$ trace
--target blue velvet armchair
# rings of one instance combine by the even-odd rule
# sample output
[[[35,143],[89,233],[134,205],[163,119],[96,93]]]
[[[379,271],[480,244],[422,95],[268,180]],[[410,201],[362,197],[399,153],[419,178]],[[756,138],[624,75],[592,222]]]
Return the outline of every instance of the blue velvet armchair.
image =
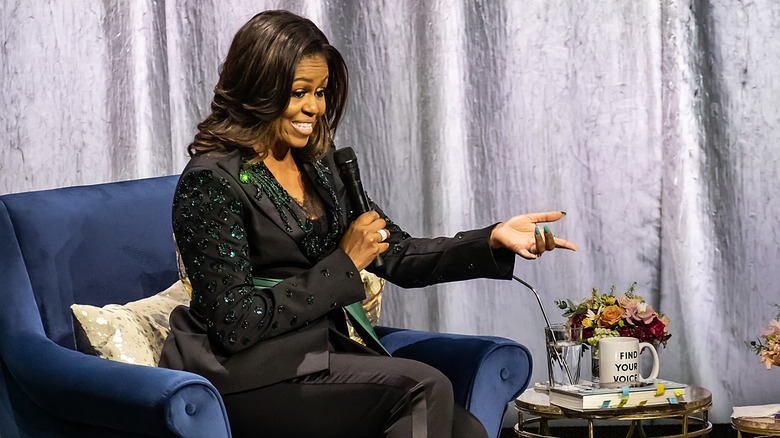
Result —
[[[3,304],[0,314],[0,435],[4,438],[27,437],[230,437],[229,425],[221,397],[208,380],[190,373],[110,361],[76,351],[70,305],[75,303],[101,306],[111,303],[122,304],[154,295],[178,280],[170,219],[170,207],[177,176],[164,177],[0,196],[0,292]],[[457,401],[478,417],[492,437],[498,437],[505,408],[528,384],[533,363],[526,347],[504,338],[442,334],[378,327],[382,342],[395,355],[420,360],[435,366],[452,380]]]

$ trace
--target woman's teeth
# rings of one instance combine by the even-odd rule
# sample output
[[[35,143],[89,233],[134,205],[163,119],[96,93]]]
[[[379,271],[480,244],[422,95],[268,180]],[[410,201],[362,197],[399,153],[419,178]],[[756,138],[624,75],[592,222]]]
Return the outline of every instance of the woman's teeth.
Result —
[[[304,135],[310,135],[313,131],[313,123],[296,122],[292,122],[292,124],[298,131]]]

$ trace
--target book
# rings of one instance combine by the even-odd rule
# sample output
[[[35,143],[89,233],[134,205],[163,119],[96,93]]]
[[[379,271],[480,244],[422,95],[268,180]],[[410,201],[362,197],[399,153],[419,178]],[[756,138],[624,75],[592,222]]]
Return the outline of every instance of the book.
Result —
[[[642,380],[639,385],[634,386],[612,387],[607,388],[601,387],[596,383],[586,381],[577,385],[568,385],[551,387],[547,388],[550,403],[565,408],[575,410],[586,410],[603,409],[671,404],[675,404],[684,402],[685,389],[687,385],[662,379]]]

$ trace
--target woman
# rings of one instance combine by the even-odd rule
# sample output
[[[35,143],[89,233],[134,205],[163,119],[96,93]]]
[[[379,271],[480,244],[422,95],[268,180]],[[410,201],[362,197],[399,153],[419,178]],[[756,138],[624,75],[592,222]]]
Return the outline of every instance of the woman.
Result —
[[[171,334],[164,347],[160,365],[199,373],[213,382],[224,398],[234,436],[303,437],[412,437],[487,436],[479,421],[454,403],[450,383],[439,371],[418,362],[390,357],[363,332],[366,347],[348,336],[348,325],[357,323],[343,309],[365,298],[359,271],[366,268],[396,284],[415,287],[479,277],[510,278],[516,253],[528,259],[555,247],[576,249],[575,245],[546,233],[547,243],[534,223],[560,219],[560,212],[518,216],[496,226],[460,233],[452,239],[414,239],[390,222],[380,209],[350,218],[351,207],[333,160],[332,136],[342,115],[347,95],[347,69],[340,54],[312,22],[285,11],[266,11],[252,18],[235,36],[223,66],[209,115],[200,125],[189,151],[192,157],[181,177],[173,203],[173,225],[178,247],[193,288],[191,307],[178,307],[171,316]],[[385,260],[380,268],[370,265],[379,253]]]

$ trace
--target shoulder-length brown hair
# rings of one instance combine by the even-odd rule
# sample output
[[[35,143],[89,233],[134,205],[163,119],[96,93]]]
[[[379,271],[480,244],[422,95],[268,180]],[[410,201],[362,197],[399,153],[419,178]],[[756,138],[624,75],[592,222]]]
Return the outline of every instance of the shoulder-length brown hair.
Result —
[[[198,132],[187,150],[191,156],[211,151],[228,151],[242,148],[254,150],[260,160],[264,158],[279,136],[277,122],[290,101],[295,70],[301,58],[312,55],[321,55],[326,59],[329,71],[328,87],[325,94],[326,112],[316,125],[307,145],[296,153],[300,158],[309,161],[318,159],[330,149],[332,136],[342,116],[348,93],[348,71],[341,54],[329,43],[325,35],[309,20],[287,11],[265,11],[256,15],[237,32],[221,69],[219,80],[215,88],[210,114],[198,125]]]

